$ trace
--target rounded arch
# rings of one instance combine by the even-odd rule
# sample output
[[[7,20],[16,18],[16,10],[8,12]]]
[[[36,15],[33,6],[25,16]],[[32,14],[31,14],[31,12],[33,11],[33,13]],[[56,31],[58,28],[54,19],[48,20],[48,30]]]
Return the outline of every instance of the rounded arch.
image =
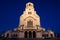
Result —
[[[33,32],[29,31],[29,38],[32,38],[32,33]]]
[[[30,16],[29,16],[25,18],[24,21],[29,18],[30,18],[34,20],[36,20],[34,17]]]
[[[51,38],[55,37],[54,36],[54,34],[50,34]]]
[[[27,38],[29,36],[27,34],[29,33],[26,31],[24,33],[24,37]]]
[[[36,38],[36,33],[37,32],[33,31],[33,38]]]

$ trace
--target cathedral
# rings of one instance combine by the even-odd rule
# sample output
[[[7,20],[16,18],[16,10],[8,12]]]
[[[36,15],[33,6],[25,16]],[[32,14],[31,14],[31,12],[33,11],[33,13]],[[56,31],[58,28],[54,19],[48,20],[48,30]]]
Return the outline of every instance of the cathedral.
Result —
[[[40,16],[38,15],[37,14],[35,10],[34,9],[34,4],[30,2],[26,3],[26,5],[25,11],[23,11],[23,13],[20,17],[19,24],[17,28],[14,28],[14,31],[8,30],[9,31],[5,32],[5,35],[4,33],[5,37],[12,38],[40,38],[49,37],[49,38],[53,37],[54,39],[54,32],[50,30],[47,30],[46,32],[45,28],[41,27],[40,20]]]

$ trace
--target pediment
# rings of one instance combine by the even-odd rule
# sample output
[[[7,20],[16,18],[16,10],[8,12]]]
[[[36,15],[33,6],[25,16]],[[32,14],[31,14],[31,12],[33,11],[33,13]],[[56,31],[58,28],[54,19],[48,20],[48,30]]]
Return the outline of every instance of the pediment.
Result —
[[[30,16],[26,17],[24,20],[28,19],[26,18],[31,18],[35,20],[36,20],[36,19]]]

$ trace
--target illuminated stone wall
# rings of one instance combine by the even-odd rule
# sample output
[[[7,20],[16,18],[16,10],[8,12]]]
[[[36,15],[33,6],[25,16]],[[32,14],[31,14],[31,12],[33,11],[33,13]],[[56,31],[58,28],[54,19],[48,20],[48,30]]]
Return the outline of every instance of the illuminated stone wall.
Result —
[[[26,4],[26,6],[25,10],[21,16],[20,17],[20,21],[19,26],[22,25],[24,25],[24,27],[22,28],[27,29],[31,29],[29,28],[33,29],[36,29],[37,28],[36,25],[39,25],[40,27],[40,17],[37,15],[35,10],[34,9],[34,5],[30,2]],[[27,27],[27,21],[29,21],[29,20],[33,21],[33,27]]]

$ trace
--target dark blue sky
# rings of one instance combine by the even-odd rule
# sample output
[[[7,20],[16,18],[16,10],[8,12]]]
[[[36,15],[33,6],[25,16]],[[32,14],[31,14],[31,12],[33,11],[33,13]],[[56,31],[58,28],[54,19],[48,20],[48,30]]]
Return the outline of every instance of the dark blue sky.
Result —
[[[40,17],[41,19],[40,18],[41,22],[41,26],[45,28],[47,29],[45,30],[50,29],[56,33],[60,33],[60,0],[0,0],[0,33],[8,30],[11,29],[11,30],[17,27],[18,27],[19,23],[19,18],[21,14],[22,14],[25,9],[25,6],[27,2],[31,2],[34,3],[34,6],[37,13]]]

